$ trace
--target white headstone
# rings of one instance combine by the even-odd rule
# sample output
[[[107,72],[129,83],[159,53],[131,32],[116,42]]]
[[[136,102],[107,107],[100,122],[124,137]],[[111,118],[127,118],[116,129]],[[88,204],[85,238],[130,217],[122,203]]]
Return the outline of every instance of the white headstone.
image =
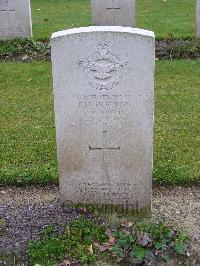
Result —
[[[99,26],[114,26],[112,25],[118,26],[135,27],[135,0],[91,0],[92,16],[93,24]]]
[[[200,0],[196,0],[196,33],[197,37],[200,37]]]
[[[30,0],[0,0],[0,40],[12,39],[17,38],[22,38],[31,37],[32,35],[32,26],[31,17]]]
[[[51,38],[56,125],[58,157],[61,195],[64,202],[78,204],[86,204],[115,208],[122,208],[126,210],[147,211],[151,209],[152,164],[154,101],[154,36],[152,32],[138,29],[119,27],[105,27],[101,26],[73,29],[54,33]]]

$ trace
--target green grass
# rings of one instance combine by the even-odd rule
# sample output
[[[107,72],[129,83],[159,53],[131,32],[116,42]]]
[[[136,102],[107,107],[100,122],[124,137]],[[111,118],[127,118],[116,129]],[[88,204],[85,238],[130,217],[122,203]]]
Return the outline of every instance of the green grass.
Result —
[[[32,0],[31,3],[32,9],[33,29],[34,39],[49,39],[52,33],[53,32],[65,29],[83,26],[87,26],[91,25],[91,15],[89,0]]]
[[[200,182],[200,167],[199,160],[200,156],[199,141],[199,136],[200,130],[199,126],[200,116],[200,106],[199,102],[200,96],[200,60],[193,61],[191,60],[183,60],[179,61],[158,61],[156,75],[156,98],[155,133],[154,160],[154,176],[157,181],[171,184],[178,183]]]
[[[56,150],[55,145],[55,136],[53,106],[53,98],[51,84],[51,72],[49,63],[13,64],[0,64],[1,104],[2,118],[1,125],[1,148],[2,150],[1,155],[2,171],[1,176],[5,182],[12,183],[19,183],[45,182],[57,180]]]
[[[137,27],[148,29],[155,31],[157,38],[164,38],[172,36],[178,38],[194,37],[195,33],[195,0],[137,0]],[[33,29],[34,39],[49,39],[51,33],[56,31],[75,27],[88,26],[92,24],[91,15],[90,0],[31,0],[32,9]]]
[[[1,163],[0,182],[7,184],[23,184],[57,182],[58,178],[57,168],[53,103],[51,72],[51,65],[47,62],[35,62],[30,64],[20,63],[3,63],[0,65],[1,103],[1,128],[0,137],[1,141],[0,162]],[[154,165],[154,181],[169,184],[181,184],[196,183],[200,181],[198,158],[200,157],[198,144],[199,128],[199,121],[200,71],[200,60],[181,60],[177,61],[157,61],[156,78],[156,101],[155,124]]]
[[[142,28],[153,30],[155,33],[157,38],[165,38],[171,36],[177,38],[185,38],[195,36],[195,0],[136,0],[138,4],[137,3],[138,8],[137,17],[137,27]]]

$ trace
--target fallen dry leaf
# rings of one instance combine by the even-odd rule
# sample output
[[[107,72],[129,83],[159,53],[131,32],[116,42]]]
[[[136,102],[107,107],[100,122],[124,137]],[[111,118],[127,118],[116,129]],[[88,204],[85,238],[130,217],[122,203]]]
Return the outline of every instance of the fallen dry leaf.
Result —
[[[101,245],[98,243],[94,243],[95,246],[102,252],[109,250],[107,249],[109,248],[105,245]]]
[[[88,250],[90,253],[91,254],[95,253],[93,252],[93,248],[92,244],[88,247]]]
[[[125,222],[123,222],[119,225],[122,227],[127,227],[127,225],[128,223],[124,221]]]
[[[116,238],[114,237],[109,233],[109,238],[108,242],[107,242],[103,244],[102,245],[98,243],[94,243],[95,246],[102,252],[109,250],[111,250],[113,246],[114,246],[116,242]]]
[[[81,213],[87,213],[87,209],[85,207],[81,207],[80,210]]]
[[[110,236],[109,239],[108,243],[113,246],[116,242],[116,238],[112,236]]]
[[[71,264],[72,263],[68,260],[64,260],[64,266],[70,266]]]

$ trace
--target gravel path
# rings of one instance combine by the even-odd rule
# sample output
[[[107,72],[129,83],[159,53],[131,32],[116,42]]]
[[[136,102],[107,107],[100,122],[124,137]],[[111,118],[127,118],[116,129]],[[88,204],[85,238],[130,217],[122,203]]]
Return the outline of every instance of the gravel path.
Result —
[[[75,210],[72,209],[64,210],[61,207],[58,188],[54,186],[48,186],[50,187],[38,188],[34,187],[22,188],[0,188],[0,254],[10,253],[14,251],[17,254],[22,247],[26,251],[28,241],[31,239],[36,239],[40,230],[49,224],[60,225],[64,223],[67,223],[78,217],[79,213]],[[183,187],[167,188],[157,187],[153,189],[153,200],[152,219],[153,221],[164,220],[167,224],[172,225],[176,228],[184,228],[188,233],[191,239],[191,243],[190,252],[192,257],[200,258],[200,187],[195,186],[193,187]],[[199,264],[190,264],[194,266]]]

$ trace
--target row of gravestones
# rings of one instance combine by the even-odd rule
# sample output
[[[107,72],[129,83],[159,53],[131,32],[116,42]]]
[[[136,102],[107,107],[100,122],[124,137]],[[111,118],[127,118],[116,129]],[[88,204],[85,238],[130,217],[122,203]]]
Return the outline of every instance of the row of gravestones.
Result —
[[[23,38],[32,36],[32,26],[31,15],[30,0],[0,0],[0,40],[10,39],[15,38]],[[92,8],[92,13],[93,21],[94,25],[115,25],[135,27],[135,0],[91,0]],[[196,17],[196,30],[197,36],[200,36],[200,0],[197,0]]]

